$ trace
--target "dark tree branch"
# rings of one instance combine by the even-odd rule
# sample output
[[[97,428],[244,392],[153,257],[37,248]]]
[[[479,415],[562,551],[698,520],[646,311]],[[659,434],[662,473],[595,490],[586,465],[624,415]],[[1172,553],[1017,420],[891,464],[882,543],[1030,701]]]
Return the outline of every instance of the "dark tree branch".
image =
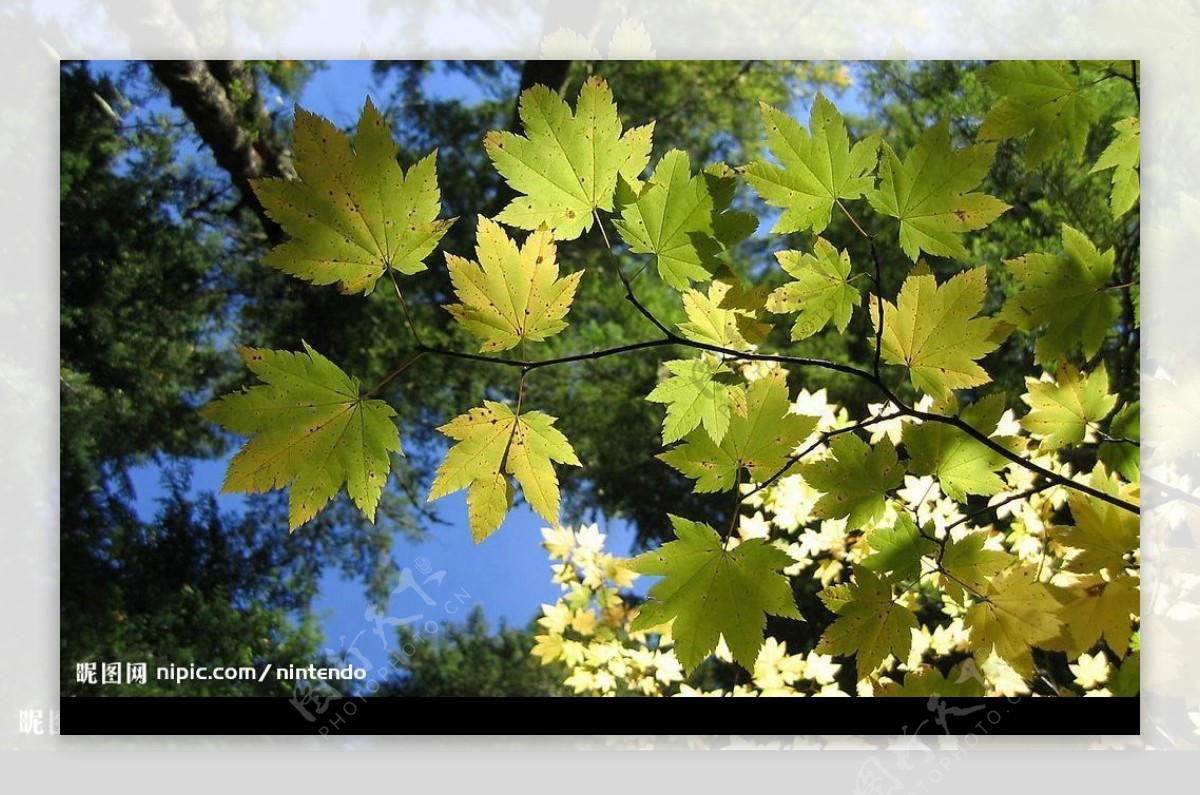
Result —
[[[1042,482],[1023,491],[1010,495],[996,503],[987,506],[964,516],[946,526],[947,533],[952,529],[1008,504],[1024,499],[1051,488],[1057,484],[1046,482]]]
[[[613,356],[644,349],[674,345],[712,352],[732,360],[747,361],[761,361],[814,367],[848,373],[867,381],[882,391],[888,390],[872,373],[848,365],[822,360],[772,354],[761,354],[735,350],[692,340],[669,333],[664,338],[639,342],[591,352],[538,361],[494,357],[420,345],[418,350],[424,353],[518,368],[525,372],[546,367]],[[1071,480],[1014,453],[957,416],[937,414],[919,410],[893,397],[892,402],[897,410],[894,414],[872,418],[838,432],[845,432],[899,416],[907,416],[952,426],[989,448],[1007,460],[1041,476],[1054,485],[1061,485],[1136,514],[1141,514],[1139,506],[1082,483]]]
[[[640,342],[592,352],[539,361],[530,361],[492,357],[439,348],[422,346],[418,350],[430,354],[515,367],[527,372],[533,369],[607,357],[649,348],[676,345],[713,352],[732,360],[761,361],[816,367],[852,374],[869,382],[882,391],[888,390],[872,373],[847,365],[821,360],[771,354],[762,354],[739,351],[696,341],[670,334],[664,338]],[[861,427],[898,416],[908,416],[952,426],[989,448],[1009,461],[1041,476],[1051,482],[1083,493],[1136,514],[1140,514],[1140,508],[1134,504],[1079,482],[1071,480],[1014,453],[957,416],[943,415],[919,410],[893,398],[893,404],[897,410],[896,414],[864,420]],[[853,427],[838,432],[857,429]]]
[[[151,71],[167,90],[173,103],[192,123],[201,139],[211,150],[218,165],[227,172],[240,193],[242,202],[252,209],[261,221],[270,242],[275,245],[285,239],[282,229],[268,216],[251,187],[251,180],[264,177],[295,176],[287,150],[276,138],[249,67],[239,62],[171,61],[149,61]],[[224,76],[226,83],[217,78],[217,74]],[[219,64],[215,70],[210,65],[214,63]]]
[[[256,150],[264,162],[264,175],[295,178],[296,174],[289,147],[277,132],[258,87],[254,71],[244,60],[208,61],[208,65],[213,74],[224,86],[227,94],[234,103],[246,129],[256,137]]]
[[[538,361],[531,361],[491,356],[422,345],[418,347],[418,351],[433,355],[518,368],[526,372],[546,367],[603,358],[644,349],[684,343],[675,339],[656,339],[578,354]]]
[[[789,457],[787,463],[742,498],[743,501],[758,493],[772,485],[787,474],[794,465],[834,437],[866,428],[877,423],[894,419],[904,415],[900,412],[891,414],[875,416],[849,426],[835,429],[822,433],[818,439],[799,453]]]
[[[1139,506],[1083,483],[1071,480],[1013,452],[957,416],[938,414],[919,410],[905,403],[886,385],[879,372],[880,362],[882,318],[882,298],[878,297],[879,327],[876,333],[876,348],[874,372],[827,360],[735,350],[682,337],[672,332],[637,299],[631,284],[621,271],[614,255],[617,272],[626,291],[626,299],[663,334],[662,338],[579,354],[538,361],[492,357],[420,345],[416,349],[423,353],[503,365],[521,369],[523,375],[534,369],[608,357],[645,349],[673,345],[711,352],[734,361],[760,361],[825,369],[849,374],[868,382],[885,395],[897,412],[887,417],[906,416],[953,426],[1007,460],[1041,476],[1050,483],[1064,486],[1139,515]],[[868,238],[872,248],[877,286],[880,278],[880,261],[872,238]],[[882,420],[881,415],[845,429],[838,429],[839,433],[854,430]],[[773,483],[794,464],[793,460],[768,481]],[[794,458],[800,459],[814,448],[810,448]],[[597,225],[602,221],[597,214]]]

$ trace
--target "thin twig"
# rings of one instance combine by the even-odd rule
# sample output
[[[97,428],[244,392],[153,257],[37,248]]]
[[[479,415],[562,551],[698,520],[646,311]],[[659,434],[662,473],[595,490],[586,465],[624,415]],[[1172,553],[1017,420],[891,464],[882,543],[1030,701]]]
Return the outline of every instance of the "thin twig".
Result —
[[[1140,441],[1122,436],[1114,436],[1100,429],[1096,423],[1089,422],[1085,424],[1090,428],[1105,442],[1125,444],[1140,448]]]
[[[583,361],[593,360],[640,350],[678,344],[686,344],[683,340],[675,338],[665,338],[644,341],[578,354],[537,361],[499,357],[428,346],[420,346],[419,350],[424,353],[445,357],[518,368],[527,371],[553,366]]]
[[[868,241],[874,267],[874,275],[876,302],[875,337],[873,364],[873,380],[877,388],[881,390],[891,403],[898,407],[905,407],[897,395],[886,385],[882,378],[881,372],[882,356],[882,340],[884,324],[884,305],[882,295],[882,270],[881,259],[873,238]]]
[[[529,370],[527,369],[522,371],[518,384],[517,397],[513,425],[502,455],[498,469],[501,473],[505,470],[508,458],[519,424],[526,376],[528,375]]]
[[[947,525],[945,529],[947,533],[952,529],[966,523],[979,516],[993,511],[1007,504],[1024,499],[1053,487],[1058,484],[1043,482],[1025,490],[1011,495],[998,502],[992,504],[964,516]]]
[[[386,271],[394,287],[401,304],[405,320],[409,330],[418,348],[422,347],[422,341],[414,323],[413,319],[392,268],[388,267]]]
[[[824,369],[848,374],[871,383],[895,408],[897,412],[885,417],[879,416],[835,432],[844,433],[887,419],[905,416],[952,426],[1011,462],[1041,476],[1051,485],[1061,485],[1136,514],[1141,514],[1138,505],[1052,471],[1020,456],[978,430],[958,416],[938,414],[920,410],[903,402],[885,383],[881,374],[883,307],[881,284],[882,263],[873,238],[868,236],[873,260],[877,307],[874,363],[872,371],[828,360],[735,350],[679,336],[666,327],[638,299],[616,259],[598,212],[593,213],[605,244],[612,256],[617,274],[626,290],[626,299],[663,334],[661,338],[600,350],[539,361],[493,357],[427,346],[418,342],[417,349],[423,353],[519,368],[523,371],[518,391],[518,409],[526,376],[533,369],[602,358],[645,349],[677,345],[710,352],[735,361],[759,361]],[[808,451],[802,453],[769,479],[745,496],[751,496],[777,480]],[[406,317],[415,338],[416,332],[405,306]],[[405,301],[396,287],[403,306]]]
[[[822,445],[827,443],[831,438],[842,434],[856,431],[877,423],[894,419],[904,416],[901,412],[888,415],[878,415],[849,426],[835,429],[822,433],[818,439],[799,453],[790,456],[785,464],[768,478],[743,496],[742,501],[747,499],[769,487],[786,475],[794,465]]]
[[[835,198],[835,202],[863,238],[869,241],[873,239],[872,235],[866,232],[854,217],[843,204],[840,199]]]
[[[366,393],[365,397],[371,397],[377,393],[382,387],[401,374],[428,352],[423,350],[418,350],[412,356],[386,376]]]
[[[723,541],[722,548],[727,549],[728,543],[734,532],[737,526],[743,499],[739,497],[738,491],[741,478],[741,466],[735,472],[733,490],[735,501],[731,514],[731,519],[729,527],[724,536]]]

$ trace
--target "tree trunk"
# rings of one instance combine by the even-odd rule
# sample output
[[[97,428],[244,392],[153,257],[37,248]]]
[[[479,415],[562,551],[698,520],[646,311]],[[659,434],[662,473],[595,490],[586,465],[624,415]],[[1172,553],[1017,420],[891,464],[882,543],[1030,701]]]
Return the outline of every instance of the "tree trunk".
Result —
[[[218,165],[227,172],[240,193],[242,202],[257,214],[272,245],[281,242],[285,236],[282,230],[267,214],[251,187],[251,180],[266,177],[291,177],[295,175],[287,148],[275,131],[260,95],[252,69],[243,61],[150,61],[150,69],[169,92],[172,102],[190,120],[203,142],[210,148]]]

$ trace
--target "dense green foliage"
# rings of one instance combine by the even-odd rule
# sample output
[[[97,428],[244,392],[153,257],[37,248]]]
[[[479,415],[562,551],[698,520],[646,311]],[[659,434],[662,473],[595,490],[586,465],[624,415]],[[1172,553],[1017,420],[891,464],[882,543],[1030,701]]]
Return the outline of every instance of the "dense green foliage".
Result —
[[[860,674],[902,647],[899,596],[924,575],[915,563],[930,554],[947,578],[960,545],[889,513],[904,474],[933,476],[947,496],[974,511],[1009,484],[1004,468],[1049,452],[1060,481],[1103,460],[1136,483],[1137,320],[1137,71],[1119,63],[1032,64],[1029,76],[962,63],[863,65],[854,74],[871,114],[859,119],[819,96],[806,125],[793,114],[797,96],[846,83],[846,72],[824,65],[620,62],[571,65],[559,85],[515,91],[526,75],[513,64],[444,64],[480,89],[472,101],[437,96],[426,64],[381,64],[397,90],[391,101],[368,105],[350,135],[309,113],[296,114],[292,152],[298,179],[250,180],[264,209],[291,239],[266,248],[242,202],[212,186],[212,168],[177,164],[179,136],[169,124],[134,134],[111,123],[112,103],[66,102],[68,87],[85,101],[94,81],[84,68],[64,69],[63,353],[64,437],[64,537],[81,545],[73,570],[136,572],[138,555],[157,554],[162,533],[137,519],[120,487],[130,466],[153,456],[212,456],[229,442],[196,419],[196,406],[237,380],[225,347],[230,333],[272,358],[301,347],[329,370],[306,387],[293,379],[230,396],[209,415],[237,433],[258,433],[225,486],[252,492],[291,483],[293,543],[274,569],[254,565],[237,595],[212,585],[201,592],[286,648],[298,648],[317,576],[329,564],[359,573],[380,594],[391,576],[386,539],[429,515],[422,500],[466,487],[475,539],[493,533],[518,494],[551,524],[597,510],[634,520],[643,539],[671,538],[667,512],[723,527],[738,520],[745,488],[764,488],[792,467],[821,492],[814,516],[847,520],[873,551],[851,578],[862,600],[840,603],[825,648],[859,656]],[[1030,646],[1091,648],[1023,615],[1021,636],[1002,607],[1022,593],[1050,605],[1014,557],[1003,566],[970,578],[968,620],[1020,669]],[[798,374],[768,369],[773,361],[828,389],[862,423],[831,432],[789,407]],[[1114,578],[1137,544],[1121,533],[1096,557],[1083,530],[1056,542],[1083,551],[1080,575]],[[246,560],[264,554],[284,504],[271,496],[251,501],[237,548]],[[1072,499],[1069,515],[1082,526],[1129,499],[1128,488],[1097,469],[1091,496]],[[201,513],[225,537],[237,523],[175,488],[159,523]],[[890,405],[918,423],[869,447],[860,438]],[[717,641],[709,621],[684,664],[692,669]],[[124,596],[107,595],[95,638],[103,638]],[[162,585],[182,589],[198,578],[178,568],[163,573]],[[1120,646],[1119,607],[1096,635]],[[80,630],[64,628],[64,660],[78,659]],[[373,527],[341,497],[317,515],[344,482]],[[856,622],[873,614],[889,632],[863,637]],[[811,589],[797,588],[801,613],[819,610]],[[743,634],[727,614],[712,614],[726,636]],[[440,651],[473,645],[479,623]],[[745,636],[734,656],[749,668],[755,653]],[[104,576],[92,573],[76,587],[99,594]],[[1017,431],[1000,414],[1030,407]],[[337,406],[315,399],[336,378]],[[292,584],[293,600],[267,588],[272,580]],[[886,615],[863,608],[888,596]],[[742,366],[757,357],[766,375]]]

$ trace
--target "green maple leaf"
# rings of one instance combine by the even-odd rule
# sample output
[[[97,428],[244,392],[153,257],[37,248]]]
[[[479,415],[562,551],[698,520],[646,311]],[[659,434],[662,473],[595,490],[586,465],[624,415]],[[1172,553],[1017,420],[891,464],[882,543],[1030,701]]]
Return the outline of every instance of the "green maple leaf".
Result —
[[[720,444],[729,428],[731,417],[734,413],[744,417],[747,410],[745,388],[729,381],[733,376],[732,371],[715,357],[703,357],[665,362],[672,376],[661,383],[646,397],[648,401],[666,404],[667,411],[663,426],[663,443],[668,444],[678,441],[702,424],[714,444]]]
[[[785,376],[778,370],[751,383],[746,391],[746,409],[744,414],[733,413],[727,431],[719,444],[704,430],[697,429],[688,434],[683,443],[657,457],[696,482],[695,491],[701,493],[730,490],[737,485],[741,470],[747,470],[752,481],[761,483],[783,467],[796,447],[816,428],[817,418],[790,413],[790,405]]]
[[[1112,418],[1107,433],[1115,441],[1105,441],[1099,447],[1098,456],[1108,469],[1117,471],[1128,481],[1137,482],[1140,474],[1140,446],[1128,442],[1140,442],[1140,402],[1134,401],[1121,407]]]
[[[855,582],[848,586],[848,600],[842,603],[837,613],[839,617],[825,630],[817,647],[817,653],[856,657],[857,680],[865,679],[891,654],[901,661],[906,660],[911,648],[911,631],[919,627],[913,612],[895,602],[889,580],[867,569],[859,568],[855,570]]]
[[[556,239],[574,239],[592,227],[595,210],[611,212],[619,175],[632,185],[639,186],[638,177],[649,161],[653,123],[624,132],[608,83],[598,77],[590,77],[581,88],[574,113],[555,91],[538,84],[520,94],[519,111],[525,134],[491,130],[484,139],[485,148],[496,169],[519,194],[495,219],[516,228],[534,230],[545,224]]]
[[[1113,125],[1118,134],[1101,155],[1089,173],[1094,173],[1113,168],[1110,202],[1113,217],[1118,218],[1130,209],[1138,200],[1140,195],[1140,178],[1139,174],[1140,154],[1140,120],[1136,116],[1119,121]]]
[[[882,516],[886,506],[886,493],[902,484],[904,469],[899,464],[895,448],[886,436],[872,448],[851,432],[831,438],[829,445],[832,457],[800,465],[800,473],[808,484],[824,493],[813,508],[813,515],[824,520],[847,517],[849,527],[854,530]]]
[[[840,613],[843,607],[853,599],[853,592],[849,583],[842,583],[829,586],[819,592],[818,595],[821,600],[831,612]]]
[[[476,407],[438,428],[440,432],[456,441],[437,470],[427,500],[432,501],[467,487],[470,527],[476,542],[484,540],[499,526],[511,502],[512,492],[506,474],[515,478],[531,508],[550,524],[557,525],[560,500],[558,481],[552,462],[576,466],[581,465],[565,436],[553,426],[556,418],[537,411],[522,413],[519,417],[506,405],[486,400],[483,407]]]
[[[1068,494],[1068,504],[1076,525],[1063,529],[1059,537],[1063,544],[1079,551],[1065,563],[1068,571],[1094,573],[1107,570],[1115,578],[1128,564],[1126,557],[1138,548],[1140,533],[1139,515],[1078,491],[1071,490]],[[1103,492],[1135,503],[1139,501],[1137,485],[1123,485],[1100,464],[1092,471],[1089,485]]]
[[[861,560],[859,565],[877,573],[891,572],[896,581],[915,580],[921,573],[921,561],[923,557],[931,557],[938,551],[937,543],[922,535],[909,514],[901,513],[892,527],[875,528],[865,538],[872,552]]]
[[[819,236],[814,242],[814,250],[812,254],[789,250],[777,252],[776,257],[782,267],[794,280],[774,290],[767,300],[767,310],[779,314],[799,312],[791,333],[791,340],[805,339],[828,325],[834,325],[840,332],[844,332],[859,301],[859,291],[848,282],[851,266],[848,251],[838,252],[834,246]]]
[[[407,275],[427,269],[424,262],[455,219],[438,219],[441,207],[436,171],[436,151],[419,161],[405,173],[396,161],[397,147],[386,122],[368,99],[361,114],[353,141],[328,121],[297,107],[292,147],[298,180],[272,178],[252,180],[252,187],[267,213],[292,237],[265,256],[266,264],[319,286],[337,282],[343,293],[371,293],[378,279],[389,269]]]
[[[941,563],[945,575],[943,587],[952,598],[961,601],[967,589],[974,595],[984,594],[994,578],[1017,563],[1017,558],[1006,552],[983,548],[988,536],[984,533],[972,533],[957,541],[952,540],[947,543]]]
[[[1095,113],[1092,103],[1081,89],[1077,77],[1064,61],[998,61],[981,70],[980,77],[983,83],[1001,95],[1001,99],[987,112],[978,133],[978,141],[996,141],[1030,135],[1024,157],[1031,166],[1039,165],[1059,146],[1067,145],[1077,159],[1082,155]]]
[[[372,522],[390,469],[390,452],[401,453],[399,434],[392,419],[396,412],[383,401],[362,398],[359,383],[305,343],[303,354],[243,347],[238,350],[246,365],[265,383],[222,397],[202,409],[203,416],[238,434],[254,435],[231,460],[221,491],[256,493],[289,486],[289,529],[294,530],[315,516],[345,484],[352,500]]]
[[[1110,681],[1108,686],[1111,693],[1116,697],[1130,697],[1139,695],[1140,689],[1140,652],[1136,651],[1123,661],[1120,668]]]
[[[692,281],[706,282],[719,265],[718,254],[752,232],[758,220],[746,213],[726,212],[733,193],[716,183],[733,180],[714,171],[691,176],[689,156],[681,150],[671,150],[663,158],[639,194],[620,195],[625,186],[623,182],[618,189],[619,204],[623,204],[621,218],[614,224],[632,252],[655,255],[658,272],[665,282],[679,291],[687,289]]]
[[[1028,679],[1033,673],[1031,647],[1053,640],[1060,632],[1062,627],[1058,603],[1047,587],[1037,580],[1036,573],[1031,567],[1015,567],[991,580],[984,594],[986,600],[971,606],[964,615],[964,627],[970,631],[969,646],[978,665],[982,665],[993,651],[1021,675]]]
[[[1075,349],[1080,349],[1088,359],[1096,354],[1119,314],[1118,300],[1107,288],[1114,271],[1114,252],[1111,248],[1101,254],[1082,232],[1064,224],[1062,228],[1063,255],[1032,253],[1004,263],[1020,285],[1020,291],[1006,303],[999,318],[1027,331],[1043,330],[1035,351],[1038,363],[1048,364]]]
[[[883,155],[879,171],[881,180],[879,189],[867,194],[869,202],[877,211],[900,219],[899,245],[914,262],[921,251],[937,256],[966,257],[968,253],[960,239],[962,233],[984,228],[1008,209],[1009,205],[989,195],[974,192],[989,171],[995,152],[994,145],[979,144],[956,150],[952,150],[947,123],[944,119],[924,133],[902,162],[887,143],[883,143]]]
[[[927,422],[919,425],[908,423],[903,428],[903,441],[909,456],[908,469],[912,474],[936,476],[943,490],[950,499],[965,501],[968,494],[993,495],[1005,489],[1005,483],[996,472],[1010,463],[1007,458],[952,426],[942,423]],[[961,411],[961,418],[977,430],[989,436],[993,433],[1004,410],[1004,395],[990,395]]]
[[[1066,651],[1072,660],[1093,648],[1102,638],[1118,657],[1123,657],[1128,650],[1134,627],[1134,618],[1140,614],[1139,579],[1123,573],[1110,582],[1097,575],[1090,576],[1072,589],[1062,608],[1063,631],[1054,646],[1046,647]]]
[[[877,162],[878,136],[873,136],[859,142],[851,148],[845,122],[833,104],[818,93],[809,118],[811,133],[789,115],[763,102],[760,106],[771,154],[779,161],[779,166],[759,161],[746,166],[746,179],[769,205],[785,209],[772,231],[780,234],[810,229],[819,234],[830,223],[833,205],[840,199],[854,200],[870,190],[873,182],[871,174]]]
[[[992,379],[976,361],[999,346],[996,321],[986,317],[974,317],[982,308],[986,290],[986,268],[982,266],[958,274],[939,286],[932,274],[918,265],[905,281],[895,304],[883,301],[882,357],[886,362],[907,366],[914,386],[939,400],[949,399],[954,389],[973,387],[987,383]],[[871,298],[869,308],[873,325],[879,329],[878,300]]]
[[[570,307],[583,271],[578,271],[560,279],[554,242],[549,232],[544,229],[531,233],[520,250],[499,225],[480,216],[477,233],[477,263],[448,253],[446,257],[449,271],[456,293],[462,303],[446,307],[455,319],[483,342],[480,351],[488,352],[510,349],[525,341],[540,342],[568,327],[564,318]]]
[[[1115,408],[1117,397],[1108,393],[1109,383],[1106,369],[1102,363],[1091,375],[1084,375],[1063,361],[1060,365],[1056,382],[1040,381],[1026,376],[1027,393],[1020,398],[1032,408],[1020,422],[1040,444],[1042,450],[1055,450],[1067,445],[1076,445],[1083,441],[1089,424],[1103,420]]]
[[[772,327],[758,320],[766,301],[765,290],[744,291],[739,278],[731,270],[719,274],[704,293],[691,289],[683,291],[682,302],[688,321],[677,325],[686,339],[728,349],[746,350],[763,340]]]
[[[670,623],[675,653],[685,670],[690,672],[712,652],[722,635],[733,657],[745,670],[752,670],[762,644],[767,614],[800,619],[788,579],[780,571],[794,563],[788,554],[760,539],[746,540],[733,549],[726,549],[717,533],[708,525],[670,516],[677,539],[633,559],[628,567],[639,573],[664,577],[648,593],[649,601],[643,604],[629,629],[642,632]]]
[[[981,698],[986,692],[983,680],[977,673],[973,675],[966,671],[965,663],[960,663],[951,670],[948,676],[944,676],[933,666],[923,666],[905,673],[902,685],[896,682],[889,682],[876,686],[876,695],[887,697],[918,697],[925,698],[936,695],[943,698],[958,697]]]

